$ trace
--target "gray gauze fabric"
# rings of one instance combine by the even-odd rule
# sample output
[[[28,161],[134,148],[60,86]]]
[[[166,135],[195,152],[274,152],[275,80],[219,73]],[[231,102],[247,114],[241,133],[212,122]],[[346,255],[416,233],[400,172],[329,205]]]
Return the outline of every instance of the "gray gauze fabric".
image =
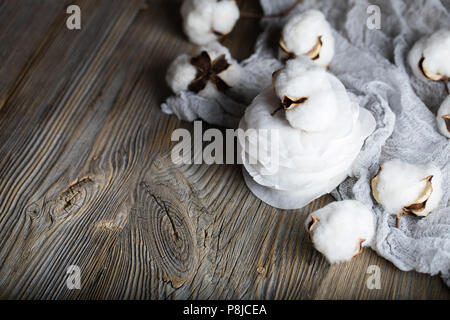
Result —
[[[353,167],[353,174],[331,193],[337,199],[356,199],[373,208],[377,221],[376,235],[371,246],[378,254],[389,260],[403,271],[413,270],[434,275],[439,274],[450,287],[450,213],[449,200],[450,180],[450,140],[438,134],[435,116],[437,110],[447,94],[443,83],[417,79],[412,73],[406,61],[407,55],[413,44],[421,37],[442,28],[450,28],[450,0],[417,0],[411,1],[389,0],[354,1],[314,0],[305,0],[284,18],[266,18],[262,20],[264,31],[256,45],[256,52],[241,64],[244,69],[243,85],[230,93],[230,99],[246,104],[265,87],[270,84],[272,72],[279,67],[277,44],[282,26],[290,16],[308,9],[318,9],[324,14],[334,30],[336,45],[335,55],[328,70],[338,77],[352,95],[356,96],[361,106],[371,111],[377,122],[377,129],[367,140]],[[442,169],[444,194],[439,207],[426,218],[404,217],[400,220],[399,228],[395,228],[395,216],[385,210],[374,201],[371,195],[370,179],[377,173],[380,163],[393,158],[399,158],[414,164],[434,163]],[[240,111],[234,111],[230,121],[229,111],[222,107],[223,101],[207,101],[187,92],[181,96],[169,98],[163,106],[165,112],[174,113],[182,119],[191,121],[199,117],[213,124],[233,127],[238,120],[236,116]],[[292,4],[294,0],[260,0],[264,14],[280,13]],[[377,5],[381,10],[381,29],[370,30],[365,23],[373,12],[367,13],[369,5]],[[203,116],[202,110],[208,109],[208,118]],[[189,119],[182,116],[189,113]]]

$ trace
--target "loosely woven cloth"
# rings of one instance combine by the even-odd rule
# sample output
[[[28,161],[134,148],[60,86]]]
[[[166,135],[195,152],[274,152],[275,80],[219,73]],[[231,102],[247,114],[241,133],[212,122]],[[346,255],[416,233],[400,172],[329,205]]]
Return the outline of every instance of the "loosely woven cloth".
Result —
[[[176,114],[181,119],[190,121],[200,118],[213,124],[229,127],[235,127],[243,110],[242,105],[248,104],[262,89],[271,84],[271,73],[282,65],[277,59],[277,42],[282,26],[290,16],[308,9],[318,9],[324,14],[334,30],[336,52],[328,70],[338,77],[349,91],[357,97],[361,106],[371,111],[377,122],[377,129],[367,140],[353,167],[353,175],[342,183],[332,194],[336,199],[356,199],[373,208],[377,221],[376,235],[371,246],[378,254],[389,260],[400,269],[406,271],[413,270],[433,275],[440,274],[445,282],[450,287],[450,140],[438,134],[435,115],[440,104],[447,95],[444,84],[416,79],[406,62],[408,51],[419,38],[442,28],[450,28],[450,0],[373,0],[369,2],[364,0],[305,0],[284,18],[266,18],[262,20],[264,31],[257,41],[255,54],[240,64],[244,68],[242,85],[232,91],[229,99],[233,101],[210,101],[188,92],[176,97],[170,97],[162,106],[163,111]],[[371,195],[370,180],[378,171],[380,163],[393,158],[399,158],[412,163],[420,164],[432,162],[442,169],[444,195],[439,208],[425,218],[402,217],[399,228],[395,228],[395,218],[374,201]],[[279,13],[289,7],[295,0],[259,0],[265,14]],[[368,29],[366,22],[372,12],[366,13],[369,5],[377,5],[381,10],[381,29]]]

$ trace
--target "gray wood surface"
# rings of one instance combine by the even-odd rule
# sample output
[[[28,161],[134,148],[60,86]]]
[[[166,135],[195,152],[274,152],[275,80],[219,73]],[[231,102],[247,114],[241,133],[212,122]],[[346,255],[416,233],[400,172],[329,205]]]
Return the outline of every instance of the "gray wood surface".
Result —
[[[2,0],[0,7],[0,298],[95,299],[106,298],[135,299],[238,299],[242,298],[259,299],[449,299],[450,294],[440,278],[412,272],[403,272],[368,249],[349,263],[330,266],[310,244],[302,226],[307,214],[332,200],[328,195],[301,210],[291,211],[277,210],[256,199],[245,186],[239,165],[174,165],[170,157],[172,131],[180,126],[192,130],[192,125],[162,113],[158,106],[171,93],[163,81],[167,65],[179,54],[196,50],[182,35],[178,1],[81,0],[77,1],[45,0]],[[236,28],[223,42],[240,61],[250,55],[259,29],[257,19],[241,19]],[[65,8],[70,4],[80,5],[82,13],[82,30],[67,30]],[[70,290],[66,287],[67,269],[72,264],[81,268],[81,290]],[[368,265],[378,265],[381,271],[381,290],[369,290],[366,285]],[[257,13],[260,9],[256,1],[238,1],[242,11]]]

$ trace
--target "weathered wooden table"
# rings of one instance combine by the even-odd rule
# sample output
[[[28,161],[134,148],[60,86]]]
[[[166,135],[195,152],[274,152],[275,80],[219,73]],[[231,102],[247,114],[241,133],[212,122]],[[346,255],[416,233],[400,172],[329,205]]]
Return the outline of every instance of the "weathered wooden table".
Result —
[[[206,165],[176,166],[170,159],[171,131],[180,126],[191,129],[192,125],[161,113],[159,105],[170,93],[164,82],[165,71],[172,59],[182,52],[193,53],[195,49],[182,34],[178,1],[159,0],[139,1],[88,0],[72,1],[50,0],[1,0],[0,8],[0,298],[82,298],[225,299],[229,298],[272,299],[368,299],[449,298],[450,294],[440,278],[411,272],[402,272],[369,249],[349,263],[331,266],[309,243],[303,227],[305,215],[330,201],[330,197],[324,197],[302,210],[283,211],[272,208],[254,197],[245,186],[239,165]],[[260,28],[256,19],[241,19],[235,30],[223,42],[239,60],[249,56]],[[68,30],[66,7],[76,3],[81,9],[81,30]],[[381,289],[368,289],[366,285],[369,265],[380,266]],[[79,266],[81,273],[81,289],[70,290],[66,285],[70,265]],[[239,1],[242,11],[253,12],[260,10],[256,1]]]

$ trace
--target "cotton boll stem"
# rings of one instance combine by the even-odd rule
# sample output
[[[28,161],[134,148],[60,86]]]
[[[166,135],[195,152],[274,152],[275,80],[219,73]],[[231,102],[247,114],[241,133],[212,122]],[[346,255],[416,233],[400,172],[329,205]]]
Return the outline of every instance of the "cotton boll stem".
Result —
[[[282,108],[284,107],[280,107],[276,109],[270,114],[273,116],[279,111],[284,109]]]
[[[360,238],[358,244],[359,249],[358,252],[352,257],[355,257],[362,253],[363,249],[362,243],[367,240],[363,238]]]

